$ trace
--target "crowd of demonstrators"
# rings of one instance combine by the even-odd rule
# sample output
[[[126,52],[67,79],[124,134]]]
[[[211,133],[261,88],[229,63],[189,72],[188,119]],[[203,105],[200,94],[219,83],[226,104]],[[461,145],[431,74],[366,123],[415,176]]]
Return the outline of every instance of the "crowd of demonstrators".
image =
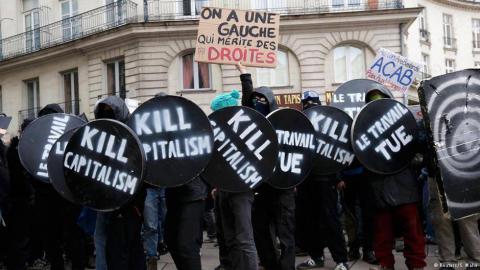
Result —
[[[479,215],[474,215],[454,222],[444,210],[437,180],[439,174],[429,162],[429,155],[420,142],[418,149],[420,153],[405,170],[389,175],[380,175],[368,170],[357,161],[340,173],[326,176],[314,168],[304,182],[295,188],[277,189],[265,183],[254,190],[236,193],[224,191],[208,185],[200,176],[182,186],[165,188],[145,184],[130,202],[114,212],[98,212],[72,204],[61,197],[50,185],[34,179],[21,164],[18,152],[18,144],[24,130],[33,119],[26,119],[21,125],[18,137],[14,137],[8,146],[0,143],[0,260],[8,270],[23,270],[29,267],[49,265],[49,269],[62,270],[69,264],[73,270],[92,268],[100,270],[157,270],[159,257],[169,251],[178,270],[202,270],[201,251],[204,229],[210,242],[218,241],[220,265],[215,270],[277,270],[316,269],[325,265],[325,248],[329,248],[336,270],[348,270],[350,261],[362,259],[376,268],[385,270],[394,269],[395,263],[392,251],[396,238],[401,238],[405,245],[403,252],[408,269],[414,270],[426,268],[426,237],[438,245],[439,259],[443,270],[453,269],[453,264],[459,260],[456,242],[462,243],[468,263],[478,263],[479,267],[470,267],[466,269],[480,269],[480,250]],[[241,105],[250,107],[265,116],[277,108],[273,91],[265,85],[254,89],[251,76],[243,66],[238,64],[242,92]],[[95,119],[114,119],[125,123],[130,114],[125,103],[120,97],[113,96],[98,100],[94,110]],[[239,105],[240,93],[236,90],[216,97],[210,107],[214,111],[227,107]],[[318,93],[306,90],[302,97],[302,110],[321,105]],[[391,96],[379,90],[367,92],[366,102]],[[62,112],[58,105],[50,104],[40,111],[39,116]],[[308,255],[307,260],[295,265],[296,251],[305,251]],[[459,237],[455,237],[454,226],[458,226]],[[95,266],[89,263],[95,254]]]

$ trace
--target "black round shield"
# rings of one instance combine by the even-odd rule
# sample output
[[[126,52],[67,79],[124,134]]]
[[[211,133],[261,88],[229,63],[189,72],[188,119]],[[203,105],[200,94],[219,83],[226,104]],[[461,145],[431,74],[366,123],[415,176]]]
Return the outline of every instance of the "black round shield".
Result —
[[[136,192],[141,187],[144,165],[144,154],[139,141],[135,134],[129,127],[118,121],[106,119],[93,121],[78,129],[73,135],[69,141],[66,148],[63,161],[63,168],[67,186],[79,203],[99,211],[112,211],[118,209],[134,197]]]
[[[69,130],[80,127],[86,123],[84,120],[76,116],[62,113],[56,113],[43,116],[35,120],[27,126],[27,128],[22,132],[18,148],[20,160],[22,164],[29,173],[37,179],[46,183],[50,183],[47,163],[50,150],[55,142],[66,132]]]
[[[49,154],[48,161],[48,170],[51,184],[58,193],[64,198],[72,203],[77,204],[78,202],[66,184],[63,167],[63,161],[65,148],[68,142],[74,133],[78,129],[71,129],[62,135],[54,144]]]
[[[383,85],[375,81],[367,79],[354,79],[346,82],[339,86],[335,92],[334,92],[330,106],[338,108],[344,111],[353,119],[358,113],[365,104],[365,96],[368,91],[376,89],[382,90],[382,92],[390,93],[390,91]]]
[[[359,161],[368,169],[376,173],[383,174],[391,174],[399,172],[406,167],[415,155],[415,145],[417,129],[415,118],[408,108],[398,101],[391,99],[381,99],[369,103],[364,107],[356,117],[354,121],[351,135],[353,149]]]
[[[315,146],[316,157],[312,170],[317,175],[329,175],[334,174],[349,166],[353,161],[355,157],[351,145],[350,136],[352,120],[347,113],[337,108],[329,106],[316,106],[308,109],[304,112],[310,120],[313,125],[316,135],[317,140]]]
[[[286,108],[277,110],[268,115],[267,118],[273,126],[277,134],[279,151],[277,164],[273,176],[267,179],[267,183],[276,188],[282,189],[286,189],[294,187],[302,182],[307,177],[311,170],[313,163],[314,154],[316,141],[315,132],[311,123],[307,117],[300,111]]]
[[[270,178],[273,174],[275,166],[277,162],[278,150],[278,143],[275,131],[269,121],[262,115],[256,111],[247,107],[236,106],[234,107],[229,107],[216,111],[209,115],[210,122],[212,126],[214,135],[214,148],[213,157],[202,175],[205,180],[213,186],[225,191],[234,192],[244,192],[256,187],[262,182]]]
[[[183,185],[199,175],[209,163],[213,150],[213,134],[209,120],[200,107],[194,103],[184,98],[176,96],[161,96],[149,100],[136,109],[126,124],[136,133],[142,144],[146,157],[146,171],[144,179],[147,183],[157,186],[170,187]]]

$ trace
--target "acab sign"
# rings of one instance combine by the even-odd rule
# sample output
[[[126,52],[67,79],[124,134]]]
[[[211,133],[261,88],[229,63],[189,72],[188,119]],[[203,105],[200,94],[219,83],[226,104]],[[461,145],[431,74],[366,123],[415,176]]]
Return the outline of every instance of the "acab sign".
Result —
[[[420,69],[420,65],[411,61],[400,55],[383,48],[381,48],[378,52],[373,64],[371,65],[366,74],[368,79],[371,79],[387,86],[392,90],[397,91],[406,92],[412,83],[413,83],[416,76]]]

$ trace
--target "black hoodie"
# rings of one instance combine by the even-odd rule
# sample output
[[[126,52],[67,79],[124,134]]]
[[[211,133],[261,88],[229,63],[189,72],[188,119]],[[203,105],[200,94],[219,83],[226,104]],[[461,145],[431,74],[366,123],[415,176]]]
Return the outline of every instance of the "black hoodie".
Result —
[[[255,94],[259,94],[265,97],[269,103],[270,113],[278,108],[273,91],[268,87],[261,87],[254,89],[251,77],[251,74],[241,74],[240,78],[242,85],[242,105],[255,109],[253,102],[253,97]]]
[[[398,173],[389,175],[382,175],[367,171],[366,173],[374,193],[375,201],[378,208],[385,208],[398,206],[406,204],[415,203],[420,200],[419,186],[416,177],[413,172],[412,166],[410,166]],[[366,103],[370,102],[369,94],[376,90],[369,90],[366,95]],[[391,93],[377,89],[383,93],[388,98],[392,98]]]
[[[39,117],[50,114],[57,113],[64,113],[64,111],[58,104],[52,103],[53,104],[49,104],[44,107],[39,111],[38,116]]]
[[[127,121],[129,116],[129,112],[128,108],[123,99],[117,96],[110,96],[97,102],[94,109],[94,114],[96,119],[111,119],[119,121],[123,123]],[[134,216],[141,216],[143,212],[145,198],[146,194],[144,186],[142,186],[137,193],[132,201],[131,201],[125,205],[120,209],[114,212],[114,216],[121,216],[125,217]],[[113,111],[113,116],[103,110],[103,105],[108,105]]]

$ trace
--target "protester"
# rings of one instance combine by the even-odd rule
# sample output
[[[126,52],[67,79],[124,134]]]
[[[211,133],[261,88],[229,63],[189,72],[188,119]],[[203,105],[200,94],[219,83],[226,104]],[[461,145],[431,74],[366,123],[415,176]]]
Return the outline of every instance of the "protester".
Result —
[[[188,183],[179,187],[166,188],[166,198],[167,212],[165,230],[165,237],[168,248],[178,270],[202,270],[200,251],[203,241],[203,215],[205,207],[205,200],[208,191],[206,183],[201,177],[197,177]]]
[[[392,248],[395,242],[395,228],[398,227],[405,243],[404,256],[406,260],[406,264],[409,269],[422,269],[426,266],[425,241],[423,233],[422,222],[416,204],[420,202],[419,187],[416,178],[413,173],[411,164],[410,166],[396,174],[386,175],[381,175],[368,171],[367,173],[369,182],[373,190],[374,197],[377,210],[375,214],[375,237],[374,246],[375,254],[382,269],[393,269],[395,263]],[[392,98],[388,93],[375,89],[367,93],[366,98],[366,103],[383,98]]]
[[[345,182],[344,199],[347,213],[345,218],[350,219],[351,230],[347,230],[348,238],[348,245],[349,249],[348,254],[349,260],[356,260],[360,258],[360,254],[359,250],[362,246],[363,260],[370,264],[377,264],[373,249],[374,227],[373,221],[375,204],[373,198],[372,190],[365,183],[367,180],[365,174],[365,170],[356,159],[349,168],[341,172],[341,179]]]
[[[267,270],[283,270],[295,268],[295,231],[294,227],[295,219],[295,197],[293,188],[283,190],[274,188],[266,183],[262,183],[255,191],[255,196],[252,217],[254,232],[254,237],[261,265]],[[237,66],[241,73],[242,91],[242,105],[250,107],[266,116],[278,108],[272,90],[268,87],[261,87],[254,89],[251,76],[240,63]],[[280,254],[277,256],[276,239],[278,237],[280,244]]]
[[[97,269],[120,270],[139,270],[146,269],[146,264],[141,235],[141,231],[143,220],[143,212],[146,193],[144,188],[142,187],[131,201],[118,210],[108,213],[98,213],[95,235],[95,245],[98,259],[96,260]],[[128,119],[129,113],[128,109],[124,101],[119,96],[110,96],[101,100],[96,104],[94,112],[96,119],[114,119],[124,123]]]
[[[219,246],[220,264],[215,270],[221,270],[226,269],[231,270],[258,269],[257,251],[255,245],[251,217],[252,213],[253,191],[241,192],[237,193],[215,190],[216,195],[217,213],[217,234]],[[235,90],[230,93],[217,96],[211,103],[211,109],[215,111],[226,107],[238,105],[238,100],[241,95]]]
[[[335,175],[322,176],[320,172],[314,167],[306,180],[297,187],[297,206],[301,227],[297,230],[303,231],[298,235],[301,237],[310,258],[297,266],[297,269],[312,269],[324,266],[324,247],[328,247],[336,264],[335,270],[348,270],[348,265],[347,250],[339,215],[337,208],[339,198],[337,189],[340,179]],[[321,105],[318,93],[311,91],[307,91],[303,94],[302,101],[302,106],[303,110],[316,106]]]
[[[35,193],[32,184],[34,180],[32,176],[25,170],[20,161],[18,150],[19,137],[14,137],[11,142],[6,155],[8,164],[10,180],[9,207],[4,215],[7,226],[7,258],[6,265],[8,270],[22,270],[26,269],[26,265],[29,255],[30,227],[32,224],[32,217],[35,200]],[[33,119],[25,119],[21,125],[19,132],[21,134]]]

